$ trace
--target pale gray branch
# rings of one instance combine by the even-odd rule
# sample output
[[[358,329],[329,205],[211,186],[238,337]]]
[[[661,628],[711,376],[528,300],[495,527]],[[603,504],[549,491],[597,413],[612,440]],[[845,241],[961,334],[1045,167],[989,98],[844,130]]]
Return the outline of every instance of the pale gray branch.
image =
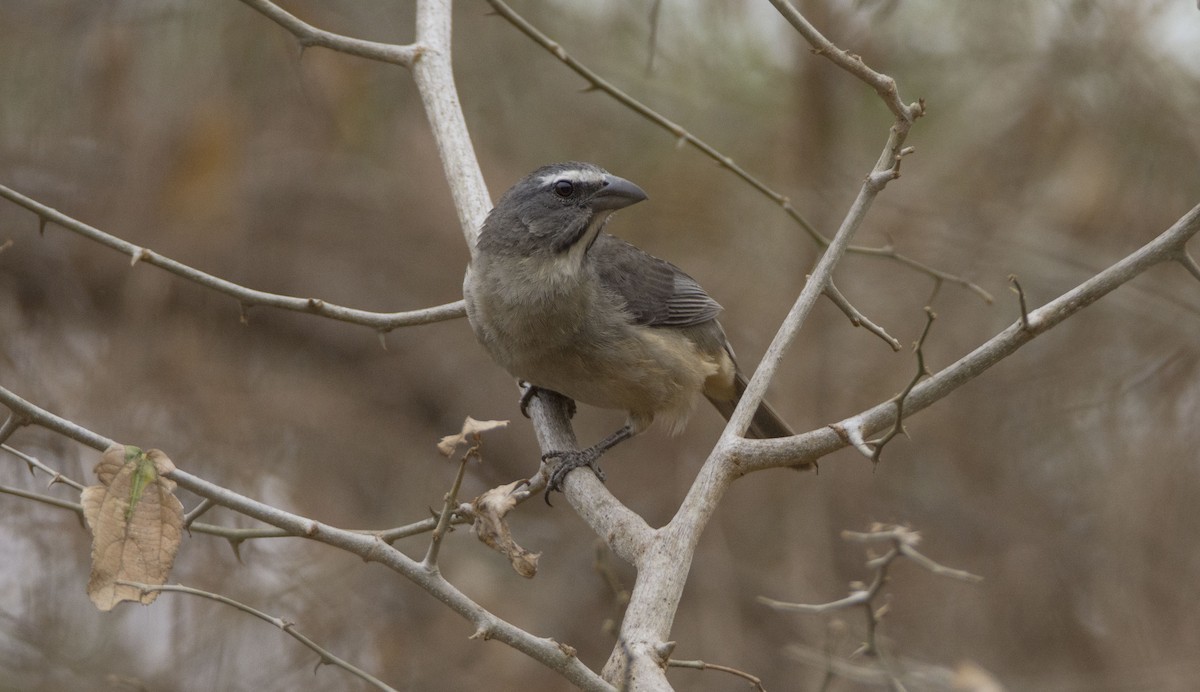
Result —
[[[887,106],[898,119],[910,122],[920,115],[923,107],[918,104],[907,105],[900,99],[896,83],[891,77],[873,70],[858,56],[839,48],[824,36],[787,0],[770,0],[780,13],[811,45],[814,53],[826,57],[835,64],[869,85],[879,94]]]
[[[822,248],[827,247],[831,241],[795,209],[789,198],[771,187],[736,163],[733,158],[693,134],[682,126],[634,98],[570,55],[562,46],[536,27],[501,0],[487,0],[496,12],[523,33],[588,82],[591,87],[608,95],[637,114],[673,135],[679,144],[692,146],[778,205],[794,221]],[[851,245],[845,251],[856,254],[888,258],[939,281],[945,281],[966,287],[989,302],[993,300],[987,291],[965,278],[939,270],[899,253],[892,247],[881,248]],[[903,149],[898,145],[893,149],[884,150],[884,157],[899,157]],[[922,113],[919,103],[907,108],[914,119]]]
[[[1200,280],[1200,265],[1196,261],[1186,250],[1186,248],[1182,248],[1178,254],[1177,260],[1195,279]]]
[[[74,512],[82,517],[83,512],[82,507],[79,503],[21,489],[3,485],[0,485],[0,494],[5,494],[23,498]]]
[[[417,4],[416,31],[417,42],[428,49],[413,66],[414,78],[432,131],[465,240],[472,257],[475,253],[475,238],[491,206],[491,199],[473,148],[455,85],[451,57],[451,0],[419,0]]]
[[[29,467],[32,472],[36,468],[51,477],[50,485],[57,483],[63,483],[79,491],[84,489],[83,485],[48,466],[35,457],[25,453],[6,444],[2,444],[0,448],[24,461]]]
[[[850,320],[853,326],[862,327],[882,339],[891,347],[894,352],[902,349],[899,341],[886,332],[883,328],[872,321],[854,306],[847,299],[831,280],[825,290],[825,294]]]
[[[742,396],[721,437],[670,523],[658,532],[636,562],[638,576],[621,629],[622,647],[613,650],[603,670],[607,681],[622,679],[631,670],[638,689],[655,690],[669,689],[656,655],[657,647],[668,638],[699,537],[728,486],[744,472],[737,448],[783,357],[817,301],[832,281],[833,273],[877,195],[898,175],[899,161],[904,152],[903,144],[913,120],[921,115],[920,107],[906,108],[889,130],[888,138],[878,163],[867,175],[853,203],[777,333]]]
[[[409,67],[421,56],[425,49],[419,42],[411,45],[396,45],[363,40],[340,35],[316,28],[306,23],[267,0],[240,0],[245,4],[267,17],[294,35],[302,47],[317,46],[373,60]]]
[[[2,425],[0,425],[0,444],[5,443],[14,432],[24,424],[20,417],[15,414],[10,412],[10,414]]]
[[[265,621],[280,629],[320,656],[322,664],[333,665],[367,682],[377,689],[396,692],[394,688],[345,660],[337,656],[299,631],[292,622],[266,613],[250,606],[223,595],[181,585],[154,585],[118,580],[117,583],[135,587],[144,593],[155,592],[182,593],[201,597],[221,603]]]
[[[341,529],[264,504],[177,469],[168,476],[180,487],[227,508],[281,529],[294,536],[308,538],[360,556],[364,561],[377,562],[415,583],[475,626],[473,638],[496,639],[542,663],[581,689],[612,691],[611,686],[580,662],[571,649],[550,639],[537,637],[491,613],[462,593],[435,569],[429,569],[391,546],[376,533],[364,533]],[[0,402],[31,423],[66,436],[101,452],[116,443],[109,439],[41,408],[0,387]],[[32,495],[22,492],[21,497]],[[41,497],[29,497],[41,501]]]
[[[936,402],[1011,354],[1040,334],[1051,329],[1153,266],[1176,259],[1180,248],[1200,230],[1200,205],[1197,205],[1151,242],[1042,307],[1028,313],[1028,326],[1020,319],[954,363],[916,385],[905,400],[906,415],[911,415]],[[741,472],[748,472],[760,469],[809,463],[849,444],[855,435],[869,436],[895,423],[896,406],[888,401],[824,428],[788,438],[769,440],[737,440],[734,445]]]
[[[338,306],[319,299],[287,296],[251,289],[204,272],[95,228],[0,184],[0,195],[38,215],[44,221],[49,221],[81,236],[130,256],[134,265],[140,262],[158,267],[190,281],[235,298],[245,307],[264,306],[316,315],[386,331],[401,327],[425,324],[459,318],[466,314],[463,300],[435,307],[395,313],[380,313]]]

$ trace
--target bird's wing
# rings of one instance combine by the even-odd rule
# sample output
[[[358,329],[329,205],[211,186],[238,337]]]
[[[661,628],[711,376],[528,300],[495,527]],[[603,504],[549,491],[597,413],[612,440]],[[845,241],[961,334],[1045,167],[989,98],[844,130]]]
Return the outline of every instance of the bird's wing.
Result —
[[[723,308],[706,293],[698,283],[673,264],[653,256],[624,241],[606,233],[601,233],[589,251],[602,285],[622,298],[636,325],[685,327],[713,320]]]

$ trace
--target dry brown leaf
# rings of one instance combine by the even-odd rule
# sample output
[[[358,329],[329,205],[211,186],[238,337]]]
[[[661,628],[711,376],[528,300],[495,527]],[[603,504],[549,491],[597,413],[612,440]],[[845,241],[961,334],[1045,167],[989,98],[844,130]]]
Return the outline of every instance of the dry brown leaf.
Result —
[[[488,490],[471,502],[474,513],[474,520],[472,531],[485,544],[507,556],[514,570],[526,579],[536,576],[539,553],[532,553],[518,545],[513,538],[504,517],[517,504],[513,492],[522,481],[517,481],[510,484]]]
[[[482,433],[507,426],[508,421],[498,421],[494,420],[480,421],[468,416],[465,420],[460,433],[443,437],[437,445],[439,452],[443,455],[448,457],[452,456],[459,445],[468,442],[468,437],[478,438]]]
[[[82,490],[81,501],[88,526],[93,535],[92,568],[87,590],[92,602],[102,611],[111,610],[117,603],[127,600],[148,604],[154,601],[158,592],[143,593],[138,587],[115,583],[125,581],[156,585],[165,584],[181,541],[184,514],[182,504],[173,494],[175,483],[163,476],[176,468],[162,451],[155,449],[144,452],[136,446],[114,445],[105,451],[95,470],[101,484]]]

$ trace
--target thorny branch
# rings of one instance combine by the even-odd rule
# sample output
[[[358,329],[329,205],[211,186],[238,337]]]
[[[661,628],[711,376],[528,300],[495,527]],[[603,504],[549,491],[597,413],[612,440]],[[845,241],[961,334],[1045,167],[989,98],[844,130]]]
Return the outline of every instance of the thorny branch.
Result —
[[[578,660],[571,648],[547,638],[538,637],[496,616],[461,592],[435,569],[429,568],[386,543],[378,535],[341,529],[267,505],[178,469],[168,475],[180,487],[229,509],[283,530],[289,535],[317,541],[359,556],[366,561],[379,563],[408,579],[432,595],[475,626],[474,638],[498,640],[542,663],[583,690],[611,690],[611,686]],[[42,409],[0,386],[0,403],[32,424],[57,433],[99,451],[112,447],[115,441]]]
[[[831,280],[824,293],[834,304],[846,314],[852,325],[856,327],[863,327],[880,338],[891,347],[894,352],[902,349],[899,341],[887,333],[885,329],[874,323],[849,302]]]
[[[79,221],[0,184],[0,195],[36,214],[42,223],[51,222],[65,229],[131,257],[131,266],[140,262],[154,266],[205,287],[237,299],[244,310],[257,305],[316,315],[373,328],[382,333],[401,327],[433,323],[465,316],[465,306],[462,300],[435,307],[395,313],[380,313],[339,306],[320,299],[288,296],[251,289],[194,268],[146,248],[141,247]]]
[[[760,678],[749,673],[729,666],[709,663],[701,660],[681,660],[672,658],[667,660],[666,665],[670,667],[693,669],[702,671],[711,670],[725,672],[746,680],[752,687],[760,692],[767,692]]]
[[[676,123],[625,92],[573,57],[559,44],[511,8],[502,0],[487,0],[495,12],[586,80],[591,88],[605,93],[634,112],[673,135],[680,146],[690,145],[774,202],[822,248],[827,248],[832,241],[819,231],[797,210],[788,197],[777,191],[739,165],[730,157]],[[964,278],[936,269],[899,253],[892,247],[867,247],[850,245],[846,252],[890,259],[939,281],[945,281],[966,287],[990,303],[993,299],[986,290]],[[923,113],[923,102],[904,108],[908,113],[908,123]],[[899,159],[903,149],[898,145],[884,154]],[[892,81],[891,101],[899,99]],[[858,64],[872,74],[879,74],[870,71],[858,58]],[[889,100],[889,108],[896,110]]]
[[[298,630],[293,622],[271,615],[245,604],[223,595],[181,585],[154,585],[120,580],[116,582],[139,589],[144,593],[155,592],[180,593],[198,596],[230,606],[237,610],[247,613],[278,628],[320,656],[319,665],[333,665],[365,681],[377,689],[395,692],[395,689],[362,669],[337,656]]]
[[[893,398],[896,408],[895,423],[888,433],[881,438],[872,441],[863,446],[859,446],[859,450],[870,450],[869,457],[873,464],[878,464],[885,445],[898,435],[902,433],[907,434],[903,426],[904,416],[904,403],[914,387],[919,383],[921,379],[930,375],[924,356],[924,345],[936,316],[930,307],[925,307],[926,321],[922,332],[914,346],[917,364],[916,372],[903,391]]]
[[[950,365],[917,384],[905,398],[904,407],[909,417],[938,401],[1013,353],[1039,335],[1051,329],[1150,268],[1167,261],[1174,261],[1186,243],[1200,231],[1200,203],[1153,240],[1045,305],[1029,312],[1027,327],[1019,320]],[[771,440],[739,440],[736,445],[740,472],[745,473],[767,468],[808,464],[847,445],[859,446],[859,441],[896,423],[896,408],[890,400],[823,428],[791,437]]]
[[[979,582],[982,578],[968,572],[942,566],[915,549],[921,538],[919,533],[906,527],[876,524],[867,532],[842,531],[843,539],[868,545],[888,544],[888,549],[883,555],[870,558],[866,564],[874,573],[869,586],[856,581],[851,584],[852,591],[847,597],[830,602],[819,604],[792,603],[759,596],[758,601],[776,610],[812,614],[827,614],[860,606],[865,618],[866,637],[861,647],[851,657],[860,653],[880,661],[885,666],[878,671],[896,688],[903,688],[898,674],[893,670],[878,640],[879,621],[887,611],[887,605],[877,607],[876,602],[888,579],[890,566],[899,558],[904,557],[935,574],[969,582]],[[833,666],[829,664],[828,671],[834,672]]]
[[[409,67],[427,50],[426,46],[418,42],[410,45],[396,45],[363,40],[340,35],[311,26],[271,2],[264,0],[240,0],[245,4],[267,17],[294,35],[302,47],[318,46],[368,59]]]

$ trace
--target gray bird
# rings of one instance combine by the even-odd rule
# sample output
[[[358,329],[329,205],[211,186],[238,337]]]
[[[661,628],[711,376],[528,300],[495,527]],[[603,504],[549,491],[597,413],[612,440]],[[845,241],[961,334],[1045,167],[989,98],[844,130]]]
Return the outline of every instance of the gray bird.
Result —
[[[476,336],[495,361],[515,377],[532,385],[521,402],[539,387],[594,406],[628,411],[627,424],[596,444],[580,451],[549,451],[542,460],[559,459],[547,485],[547,498],[574,468],[587,465],[603,480],[597,461],[605,451],[661,420],[675,433],[683,427],[700,392],[728,419],[747,385],[716,315],[723,309],[683,270],[603,231],[613,212],[648,198],[641,188],[590,163],[570,162],[543,166],[518,182],[501,197],[484,222],[463,284],[467,315]],[[793,433],[765,401],[755,413],[748,434],[757,438],[786,437]]]

